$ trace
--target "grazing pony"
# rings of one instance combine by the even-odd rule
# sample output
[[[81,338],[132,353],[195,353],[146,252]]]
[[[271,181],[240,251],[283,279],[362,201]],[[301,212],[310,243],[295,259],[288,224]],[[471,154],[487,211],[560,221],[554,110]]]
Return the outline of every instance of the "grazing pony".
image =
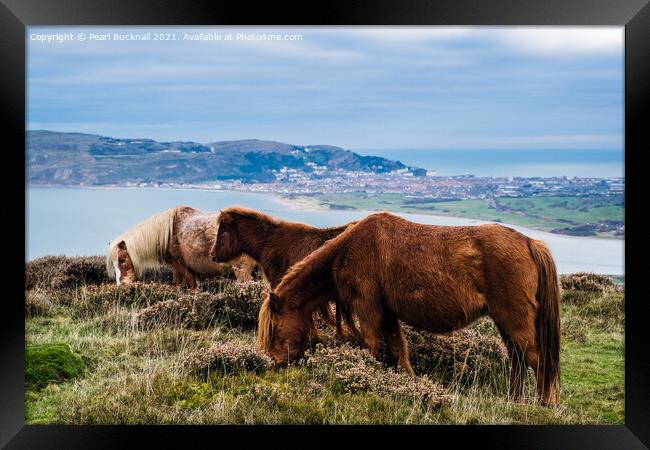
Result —
[[[336,299],[337,307],[350,311],[358,320],[362,337],[370,352],[377,356],[382,338],[403,369],[413,374],[399,320],[418,328],[437,333],[444,333],[463,328],[482,316],[489,315],[494,321],[507,347],[512,365],[509,395],[512,400],[521,400],[528,365],[536,371],[538,399],[544,404],[557,404],[559,400],[559,368],[560,332],[559,309],[560,294],[555,264],[549,250],[543,242],[531,239],[509,228],[499,225],[459,226],[437,226],[418,224],[388,213],[371,214],[293,266],[275,289],[267,295],[259,314],[258,343],[279,365],[298,359],[304,350],[313,310],[325,302]]]
[[[174,285],[186,284],[189,288],[196,288],[196,275],[209,276],[223,271],[223,265],[215,263],[209,259],[209,253],[216,231],[216,219],[219,213],[206,213],[188,206],[180,206],[156,214],[136,225],[109,243],[106,258],[106,266],[109,277],[116,280],[117,284],[128,284],[140,279],[146,269],[158,270],[165,263],[171,265]],[[249,278],[255,262],[249,258],[244,258],[233,265],[238,279],[244,280]]]
[[[285,221],[255,210],[237,206],[221,210],[217,222],[217,235],[210,253],[210,260],[217,262],[226,262],[244,254],[249,256],[259,263],[272,288],[276,287],[290,267],[321,246],[327,241],[337,236],[356,222],[351,222],[343,226],[328,228],[319,228],[301,223]],[[329,306],[326,302],[320,308],[321,316],[330,325],[334,324],[330,314]],[[338,308],[336,326],[340,337],[342,335],[341,322]]]

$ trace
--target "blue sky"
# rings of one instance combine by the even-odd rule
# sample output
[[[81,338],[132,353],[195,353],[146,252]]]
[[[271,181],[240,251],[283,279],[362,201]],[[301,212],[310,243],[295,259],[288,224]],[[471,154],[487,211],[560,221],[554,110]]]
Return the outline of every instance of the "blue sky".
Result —
[[[205,142],[254,138],[305,145],[330,144],[354,150],[385,149],[609,149],[620,152],[623,147],[623,28],[503,27],[194,27],[188,28],[154,27],[30,27],[27,32],[28,58],[28,128],[95,133],[109,136]],[[132,33],[175,33],[178,41],[88,41],[89,33]],[[236,39],[237,33],[300,34],[303,40],[266,41]],[[184,34],[209,33],[233,34],[233,41],[183,41]],[[32,36],[66,32],[74,34],[74,41],[48,42],[32,40]],[[85,33],[87,39],[80,43],[76,33]]]

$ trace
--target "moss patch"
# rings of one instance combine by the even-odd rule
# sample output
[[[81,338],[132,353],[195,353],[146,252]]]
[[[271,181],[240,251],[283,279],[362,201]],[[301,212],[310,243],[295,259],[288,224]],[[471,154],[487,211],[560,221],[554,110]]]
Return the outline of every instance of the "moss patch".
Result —
[[[80,356],[72,352],[67,344],[44,344],[28,345],[26,353],[26,388],[33,390],[39,390],[51,383],[57,383],[81,375],[85,369],[85,365]]]

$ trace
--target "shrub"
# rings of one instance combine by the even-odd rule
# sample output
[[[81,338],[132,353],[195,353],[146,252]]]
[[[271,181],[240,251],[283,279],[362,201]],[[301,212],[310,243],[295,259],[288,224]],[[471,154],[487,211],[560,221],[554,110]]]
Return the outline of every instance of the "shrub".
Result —
[[[93,285],[85,286],[77,290],[71,295],[66,297],[66,301],[74,308],[74,314],[78,317],[90,316],[103,313],[113,307],[120,306],[146,307],[159,302],[176,298],[185,291],[178,288],[162,284],[152,284],[140,282],[119,286],[115,284]]]
[[[40,287],[57,289],[92,284],[115,283],[108,276],[105,265],[105,256],[69,257],[60,255],[56,256],[51,255],[34,259],[25,264],[25,283],[28,290]],[[156,270],[146,269],[141,277],[141,282],[172,284],[172,270],[166,264]],[[215,279],[235,279],[234,272],[230,265],[224,265],[222,271],[206,279],[208,282]]]
[[[26,291],[25,304],[25,313],[26,317],[49,316],[54,306],[52,301],[47,292],[40,289],[34,290]]]
[[[409,347],[411,364],[417,373],[435,373],[450,381],[455,380],[462,382],[475,381],[491,383],[495,378],[504,373],[509,360],[507,350],[502,340],[499,336],[481,334],[477,329],[467,328],[452,333],[440,335],[414,329],[408,326],[403,326]]]
[[[234,280],[228,279],[214,277],[216,278],[209,278],[202,280],[199,284],[198,289],[203,292],[209,293],[214,295],[222,293],[226,286],[232,284]]]
[[[150,269],[145,269],[141,276],[140,281],[145,282],[157,283],[168,284],[172,284],[173,280],[173,276],[171,268],[166,265],[162,265],[158,270]],[[115,282],[112,279],[111,282]]]
[[[593,301],[603,294],[599,291],[580,290],[572,289],[562,290],[562,302],[568,304],[580,305],[584,305],[588,303]]]
[[[253,281],[244,283],[232,283],[225,286],[222,292],[219,296],[220,302],[220,307],[218,311],[222,320],[229,322],[233,326],[239,326],[246,329],[255,329],[257,325],[259,310],[263,302],[267,287],[266,283]]]
[[[272,360],[255,346],[241,344],[231,341],[229,342],[215,343],[211,347],[200,350],[190,354],[185,359],[183,364],[190,372],[200,374],[205,377],[212,371],[217,371],[225,375],[238,374],[245,371],[261,373],[273,365]]]
[[[617,290],[603,293],[578,291],[564,291],[563,296],[564,305],[561,316],[561,327],[563,335],[579,342],[586,342],[588,333],[596,330],[608,333],[623,333],[625,325],[625,300],[623,292]]]
[[[412,378],[407,375],[386,368],[365,349],[356,348],[347,343],[337,347],[328,347],[318,344],[314,352],[308,351],[304,363],[310,369],[317,380],[321,383],[335,389],[339,389],[347,393],[372,392],[388,394],[426,401],[434,405],[440,405],[448,402],[452,399],[441,386],[429,380],[427,376]]]
[[[83,373],[85,366],[80,356],[72,352],[67,344],[39,344],[37,345],[28,345],[26,352],[26,385],[28,389],[39,390],[51,383],[61,382],[71,378],[77,377]]]
[[[184,294],[175,299],[155,303],[142,311],[138,317],[140,326],[144,328],[151,328],[169,326],[199,329],[204,328],[215,322],[226,322],[233,327],[240,327],[244,329],[254,329],[257,324],[259,309],[261,305],[266,287],[263,283],[257,282],[238,283],[228,282],[222,284],[219,293],[215,294],[208,292],[196,292]],[[216,286],[216,281],[212,286]]]
[[[573,274],[560,276],[560,281],[562,289],[595,292],[602,292],[613,288],[614,284],[608,276],[595,274],[588,272],[578,272]]]
[[[220,298],[209,293],[184,294],[176,299],[172,299],[159,302],[142,310],[138,317],[138,323],[141,328],[148,329],[167,326],[200,329],[209,326],[214,320],[220,302]]]
[[[31,289],[39,287],[47,287],[57,289],[76,286],[84,284],[99,284],[107,282],[108,278],[105,267],[105,258],[101,256],[75,257],[54,256],[45,256],[26,263],[25,268],[25,279],[26,289]]]

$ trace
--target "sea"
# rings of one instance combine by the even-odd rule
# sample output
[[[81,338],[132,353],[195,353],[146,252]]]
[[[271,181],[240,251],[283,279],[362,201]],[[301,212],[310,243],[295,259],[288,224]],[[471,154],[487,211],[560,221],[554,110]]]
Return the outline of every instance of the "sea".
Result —
[[[207,211],[217,211],[228,206],[239,205],[257,209],[287,220],[298,221],[317,226],[335,226],[366,217],[368,211],[339,211],[311,209],[304,209],[301,205],[271,194],[185,189],[127,188],[87,188],[27,187],[26,192],[26,260],[48,255],[104,255],[108,242],[135,224],[160,211],[180,205],[188,205]],[[624,241],[620,239],[609,239],[567,236],[549,233],[517,226],[510,226],[532,238],[543,240],[550,246],[560,273],[571,273],[579,271],[589,271],[605,274],[624,275]],[[399,213],[406,218],[419,223],[448,225],[477,225],[488,221],[451,217]]]
[[[440,176],[449,176],[471,174],[476,176],[509,177],[548,177],[615,178],[624,176],[624,154],[622,150],[595,149],[566,149],[560,150],[546,149],[542,150],[536,149],[517,150],[513,149],[481,150],[472,149],[438,150],[411,149],[401,150],[390,149],[384,150],[354,150],[361,154],[379,156],[400,161],[406,165],[424,168]]]

